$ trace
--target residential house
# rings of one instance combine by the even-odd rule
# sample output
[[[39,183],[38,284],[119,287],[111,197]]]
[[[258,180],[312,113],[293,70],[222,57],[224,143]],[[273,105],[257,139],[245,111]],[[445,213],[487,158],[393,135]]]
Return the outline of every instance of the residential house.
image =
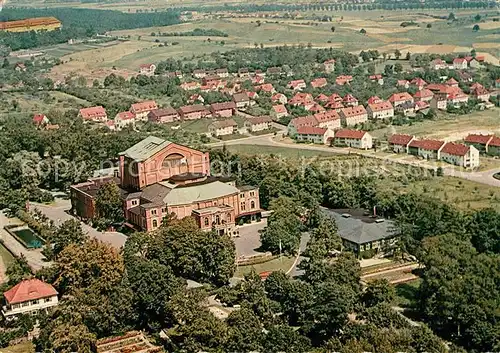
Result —
[[[306,110],[312,107],[315,103],[312,95],[308,93],[297,93],[289,100],[288,104],[294,106],[303,106]]]
[[[478,69],[484,68],[484,56],[477,56],[477,57],[472,59],[469,63],[469,65],[471,68]]]
[[[243,78],[250,77],[250,73],[248,68],[241,68],[239,69],[238,70],[238,77]]]
[[[168,72],[163,75],[170,78],[178,78],[180,79],[184,77],[183,73],[180,71],[174,71],[172,72]]]
[[[459,87],[450,87],[446,90],[447,96],[447,104],[449,104],[455,106],[459,106],[468,102],[468,95],[463,92]]]
[[[46,125],[50,123],[49,119],[43,114],[35,114],[32,119],[34,124],[37,126],[42,126]]]
[[[282,69],[281,67],[272,67],[268,68],[267,71],[266,71],[268,75],[279,76],[285,74]]]
[[[394,134],[388,139],[389,149],[396,153],[404,153],[408,154],[409,152],[409,145],[415,138],[415,136],[408,135],[402,134]]]
[[[335,134],[334,131],[326,128],[315,127],[305,126],[306,127],[301,127],[297,129],[297,133],[295,137],[297,141],[306,142],[317,144],[330,145],[333,138]]]
[[[149,112],[153,110],[158,109],[157,103],[153,100],[148,100],[150,101],[145,101],[138,103],[132,104],[130,110],[131,112],[135,114],[135,118],[136,120],[140,120],[147,121]]]
[[[408,153],[414,155],[421,157],[425,159],[431,159],[440,160],[440,152],[443,147],[445,142],[437,140],[412,140],[408,147]]]
[[[490,97],[490,92],[481,85],[477,85],[472,91],[471,89],[471,95],[476,99],[480,101],[487,102],[489,101]]]
[[[227,68],[220,68],[215,70],[215,73],[218,77],[223,78],[229,77],[229,73]]]
[[[488,151],[488,146],[495,136],[491,134],[487,135],[479,134],[470,134],[464,139],[464,143],[467,145],[473,146],[481,152],[483,153]]]
[[[336,84],[342,86],[350,83],[353,79],[354,78],[350,75],[341,75],[336,78]]]
[[[326,107],[324,108],[336,110],[338,112],[340,112],[341,108],[342,109],[346,107],[341,103],[343,102],[337,102],[329,100],[324,106]]]
[[[203,103],[205,102],[204,97],[199,94],[194,94],[192,95],[191,95],[188,101],[188,102],[192,104],[193,103],[198,102]]]
[[[206,77],[207,75],[207,74],[206,70],[199,69],[195,69],[193,72],[193,77],[200,79]]]
[[[471,74],[465,71],[458,71],[458,76],[459,76],[461,81],[464,82],[469,83],[473,81],[473,78]]]
[[[294,80],[289,82],[287,86],[287,88],[294,89],[292,90],[297,90],[301,91],[303,89],[307,87],[307,86],[304,80],[302,79],[298,79],[300,80]]]
[[[415,113],[416,108],[416,104],[413,102],[407,101],[403,103],[396,106],[395,108],[396,112],[400,113],[405,116],[413,116]]]
[[[306,107],[306,110],[312,113],[318,113],[326,111],[324,110],[326,109],[319,104],[315,103],[313,105]]]
[[[230,135],[234,133],[238,126],[236,122],[232,119],[226,119],[228,120],[216,121],[210,124],[208,128],[209,132],[211,135],[216,137]]]
[[[446,93],[442,94],[441,93],[437,93],[436,95],[435,93],[430,103],[431,108],[438,110],[446,110],[447,108],[447,97]]]
[[[208,111],[203,104],[196,104],[194,105],[183,106],[178,109],[178,110],[180,117],[184,120],[194,120],[206,117],[210,115],[209,109]]]
[[[426,113],[428,112],[424,111],[430,108],[430,103],[425,101],[418,101],[414,103],[415,107],[415,112],[421,112]]]
[[[311,87],[316,89],[319,88],[325,87],[327,85],[327,81],[326,78],[317,78],[311,81]]]
[[[334,137],[334,145],[337,146],[350,147],[354,148],[367,150],[373,148],[373,141],[372,136],[368,133],[364,131],[345,129],[337,130]]]
[[[440,159],[448,163],[452,164],[466,168],[474,168],[478,167],[480,163],[479,158],[479,152],[474,146],[470,145],[459,144],[448,142],[443,147],[440,152]]]
[[[288,135],[293,138],[297,133],[299,128],[308,127],[318,127],[318,122],[314,116],[302,116],[304,117],[299,117],[292,119],[289,123],[287,127],[288,131]]]
[[[419,90],[422,90],[427,84],[427,82],[421,78],[417,77],[411,81],[411,85],[416,87],[418,91]]]
[[[285,106],[283,105],[275,105],[272,107],[271,114],[274,118],[278,120],[284,117],[288,116],[288,112]]]
[[[351,106],[352,107],[357,106],[358,104],[358,99],[351,94],[346,94],[343,99],[343,104],[347,107]]]
[[[420,101],[429,102],[431,101],[434,95],[432,91],[428,89],[424,89],[417,91],[413,97],[416,102]]]
[[[444,69],[448,68],[448,65],[443,60],[438,58],[438,59],[433,60],[430,65],[432,69],[437,70]]]
[[[26,72],[27,69],[24,63],[16,63],[15,67],[15,71],[20,72]]]
[[[85,121],[102,122],[104,122],[107,120],[107,114],[105,109],[101,106],[94,106],[96,107],[83,108],[79,110],[79,115],[77,115]]]
[[[257,132],[270,129],[272,125],[272,118],[268,116],[260,116],[262,117],[249,118],[244,122],[244,126],[247,130],[248,131],[253,132]]]
[[[408,102],[413,103],[414,101],[413,97],[408,93],[406,92],[403,92],[399,93],[395,93],[389,97],[389,102],[391,102],[395,108],[399,105],[404,104],[402,103]]]
[[[467,69],[468,65],[467,60],[464,58],[455,58],[453,61],[453,68],[456,70],[463,70]]]
[[[323,128],[327,128],[333,130],[340,129],[341,127],[341,120],[340,116],[337,111],[333,110],[329,110],[331,111],[327,111],[319,113],[313,115],[317,122],[317,126]]]
[[[370,81],[375,82],[376,82],[380,85],[382,85],[384,84],[384,80],[381,74],[377,74],[375,75],[370,75],[369,77]]]
[[[374,104],[383,102],[384,101],[377,96],[373,96],[368,99],[367,104]]]
[[[148,115],[148,119],[150,122],[159,123],[170,123],[176,121],[180,119],[180,116],[178,112],[174,109],[170,107],[165,107],[167,108],[159,109],[155,109],[151,111]]]
[[[273,95],[272,98],[271,97],[273,103],[287,104],[288,100],[286,96],[284,94],[280,93],[277,93]]]
[[[328,60],[323,63],[324,69],[324,70],[326,73],[330,73],[334,72],[335,68],[335,60],[333,59],[329,59],[331,60]]]
[[[259,95],[255,92],[251,91],[247,91],[246,93],[248,97],[250,100],[250,104],[251,106],[255,104],[255,99],[259,98]]]
[[[232,102],[212,103],[210,107],[210,112],[211,110],[213,116],[216,117],[220,117],[227,118],[233,116],[236,110],[236,103],[231,101]]]
[[[368,116],[372,119],[387,119],[393,117],[394,117],[394,109],[392,105],[389,101],[383,101],[376,103],[368,104],[367,108]]]
[[[185,82],[180,85],[180,88],[187,91],[195,90],[200,88],[201,86],[202,85],[198,82],[192,81],[194,82]]]
[[[363,123],[368,121],[368,117],[366,109],[361,105],[357,106],[344,108],[340,110],[340,114],[342,121],[343,126],[352,126]]]
[[[34,278],[32,279],[27,279],[22,281],[10,289],[3,293],[5,304],[2,308],[2,314],[6,320],[10,320],[24,314],[31,314],[42,311],[46,311],[50,308],[58,305],[58,292],[50,285],[38,279]]]
[[[459,85],[458,81],[456,81],[453,77],[449,79],[444,83],[448,86],[453,87],[458,87]]]
[[[276,91],[272,84],[271,83],[267,83],[265,84],[264,84],[257,86],[254,87],[258,93],[259,92],[261,91],[270,94],[274,94]]]
[[[209,75],[211,76],[206,76],[202,78],[202,85],[207,86],[217,86],[220,84],[221,80],[219,76],[215,75]]]
[[[324,104],[325,103],[327,103],[329,99],[329,97],[322,93],[321,94],[317,96],[315,100]]]
[[[342,247],[346,250],[351,251],[359,256],[366,251],[372,251],[376,253],[383,253],[387,247],[395,245],[397,241],[397,233],[394,231],[396,228],[393,221],[386,220],[368,215],[366,215],[365,210],[339,209],[341,210],[326,210],[334,218],[338,228],[338,233],[342,241]]]
[[[157,68],[155,64],[149,63],[151,64],[141,64],[139,67],[139,72],[141,75],[152,76],[155,74],[156,68]]]
[[[235,103],[237,108],[239,109],[243,109],[250,106],[251,104],[250,99],[247,93],[245,92],[240,92],[242,93],[237,93],[233,94],[232,98],[234,103]]]
[[[492,156],[500,156],[500,137],[494,136],[489,142],[487,146],[487,153]]]
[[[115,117],[114,121],[114,125],[116,129],[120,130],[128,126],[134,126],[135,124],[135,118],[136,118],[135,114],[129,111],[124,111],[126,112],[119,112]]]

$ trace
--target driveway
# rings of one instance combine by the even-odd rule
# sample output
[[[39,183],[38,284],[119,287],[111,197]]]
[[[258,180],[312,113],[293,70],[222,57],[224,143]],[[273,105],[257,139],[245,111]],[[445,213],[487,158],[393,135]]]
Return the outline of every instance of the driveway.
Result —
[[[124,234],[117,232],[101,232],[80,221],[66,212],[71,208],[71,204],[69,200],[56,199],[56,202],[52,205],[36,204],[32,202],[31,207],[39,210],[55,223],[56,227],[60,225],[64,222],[71,219],[76,220],[80,222],[83,230],[85,232],[91,237],[107,243],[118,249],[124,245],[127,238]]]
[[[254,255],[261,253],[255,250],[261,246],[260,235],[259,231],[265,228],[267,224],[267,219],[263,218],[261,222],[245,225],[239,227],[239,237],[233,238],[236,248],[237,257],[244,256],[248,257]]]

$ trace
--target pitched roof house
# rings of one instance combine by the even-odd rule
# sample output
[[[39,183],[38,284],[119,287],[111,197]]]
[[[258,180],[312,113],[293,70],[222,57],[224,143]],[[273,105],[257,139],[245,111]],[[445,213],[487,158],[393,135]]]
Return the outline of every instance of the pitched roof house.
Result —
[[[393,134],[388,140],[389,148],[393,150],[394,152],[399,153],[409,153],[409,145],[415,138],[415,136],[403,134]]]
[[[315,127],[311,127],[307,126],[305,127],[301,127],[297,129],[297,133],[295,137],[297,141],[309,142],[312,143],[329,145],[334,136],[333,130],[325,128]]]
[[[148,117],[149,112],[155,109],[158,109],[157,103],[153,100],[147,100],[149,101],[138,102],[140,103],[135,103],[131,105],[130,111],[136,115],[136,119],[139,120],[147,120],[147,115]]]
[[[79,117],[81,117],[84,121],[88,121],[103,122],[107,120],[107,114],[105,109],[101,106],[95,106],[97,107],[82,108],[79,112]]]
[[[271,117],[267,116],[261,116],[259,117],[249,118],[244,122],[244,126],[250,131],[252,132],[256,132],[270,129],[272,122],[273,121]]]
[[[194,104],[196,105],[191,105],[183,106],[178,109],[179,114],[182,119],[189,120],[199,119],[206,116],[210,115],[210,112],[206,109],[204,105],[200,104]]]
[[[431,101],[434,95],[432,91],[428,89],[424,89],[417,91],[414,96],[415,101]]]
[[[327,81],[326,78],[317,78],[311,81],[311,86],[314,88],[321,88],[326,86],[327,85]]]
[[[295,90],[301,90],[305,88],[306,88],[306,84],[304,80],[302,79],[298,79],[300,80],[294,80],[289,82],[287,86],[289,88]]]
[[[358,104],[358,99],[351,94],[346,94],[343,99],[343,103],[347,106],[357,106]]]
[[[234,103],[235,101],[237,108],[244,108],[250,106],[250,99],[247,93],[245,92],[241,92],[239,93],[234,93],[232,97]]]
[[[334,138],[334,144],[337,146],[342,146],[355,148],[362,149],[371,149],[373,146],[373,140],[370,134],[364,131],[348,129],[343,129],[336,131]]]
[[[340,115],[342,120],[342,124],[348,126],[353,126],[367,121],[368,117],[367,112],[364,106],[361,105],[357,106],[344,108],[340,110]]]
[[[440,152],[446,142],[435,140],[423,139],[425,140],[414,140],[410,142],[409,146],[408,153],[419,156],[425,159],[435,159],[440,160]]]
[[[47,124],[50,122],[46,115],[42,114],[35,114],[33,117],[33,123],[38,126]]]
[[[282,104],[286,104],[288,101],[287,97],[283,94],[281,93],[277,93],[273,95],[271,99],[273,103],[274,102],[278,102]]]
[[[210,107],[210,111],[212,112],[213,116],[226,117],[232,117],[236,109],[236,103],[231,101],[232,102],[212,103]]]
[[[369,104],[373,104],[382,102],[382,99],[377,96],[373,96],[369,98],[367,102]]]
[[[280,119],[282,117],[288,116],[288,112],[285,106],[283,105],[274,105],[272,108],[271,115],[275,117],[276,119]]]
[[[210,134],[217,137],[219,136],[223,136],[233,134],[238,125],[233,119],[226,119],[228,120],[216,121],[214,122],[209,125],[208,129]]]
[[[468,65],[468,63],[466,59],[464,58],[455,58],[453,61],[453,65],[454,69],[459,70],[463,69],[467,69]]]
[[[36,311],[45,310],[58,304],[58,293],[51,285],[41,281],[41,280],[35,278],[22,281],[7,291],[3,294],[6,304],[2,309],[2,314],[8,319],[22,314],[31,313]]]
[[[412,96],[407,92],[404,92],[400,93],[394,93],[389,99],[390,102],[396,107],[406,102],[414,102],[414,100]]]
[[[475,168],[479,166],[479,152],[474,146],[470,145],[459,144],[448,142],[443,147],[440,152],[440,159],[447,162],[451,164],[457,165],[466,168]]]
[[[389,118],[394,116],[394,109],[392,105],[389,101],[379,101],[381,102],[370,104],[368,104],[367,108],[368,116],[373,119],[384,119]]]
[[[150,122],[161,123],[168,123],[173,122],[180,119],[178,112],[174,109],[170,107],[165,107],[167,108],[152,110],[148,115],[148,119]]]

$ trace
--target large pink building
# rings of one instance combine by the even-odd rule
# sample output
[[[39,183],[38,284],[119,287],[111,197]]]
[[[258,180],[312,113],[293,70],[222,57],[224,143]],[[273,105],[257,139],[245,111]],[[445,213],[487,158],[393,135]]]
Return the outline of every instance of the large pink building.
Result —
[[[237,187],[234,180],[210,176],[210,162],[208,154],[155,137],[150,136],[120,154],[118,178],[94,179],[71,187],[72,210],[82,218],[90,219],[94,217],[95,209],[95,197],[99,188],[106,182],[115,181],[122,189],[124,213],[127,222],[139,229],[149,231],[159,227],[166,216],[173,214],[179,219],[190,216],[194,217],[201,229],[208,230],[214,228],[220,233],[235,234],[236,226],[239,222],[254,221],[260,219],[259,188],[249,186]]]

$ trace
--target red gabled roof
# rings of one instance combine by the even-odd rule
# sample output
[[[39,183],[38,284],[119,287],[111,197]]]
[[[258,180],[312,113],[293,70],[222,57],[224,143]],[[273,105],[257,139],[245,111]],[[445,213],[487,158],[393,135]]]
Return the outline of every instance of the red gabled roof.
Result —
[[[425,109],[429,107],[430,106],[428,102],[424,101],[419,101],[415,103],[415,107],[419,109]]]
[[[351,94],[346,94],[343,99],[344,103],[345,102],[351,103],[358,102],[358,99],[356,98]]]
[[[407,92],[403,92],[401,93],[394,93],[389,99],[390,102],[392,103],[400,101],[413,101],[413,97]]]
[[[393,107],[391,103],[387,101],[381,101],[381,102],[369,104],[368,105],[372,111],[381,111],[393,109]]]
[[[281,97],[285,97],[285,98],[287,97],[283,94],[281,93],[277,93],[273,95],[271,99],[273,100],[271,101],[279,101]]]
[[[414,78],[411,82],[411,84],[419,86],[423,86],[427,85],[427,82],[421,78],[417,77],[418,78]]]
[[[37,123],[38,124],[42,123],[43,121],[46,117],[44,114],[35,114],[33,118],[33,122]]]
[[[121,112],[117,113],[116,118],[120,119],[121,120],[130,120],[135,118],[135,116],[132,112],[128,111],[124,111],[126,112]]]
[[[334,93],[329,97],[329,101],[336,102],[342,102],[342,98],[339,94],[335,93]]]
[[[438,151],[441,148],[445,142],[437,140],[413,140],[410,144],[409,146],[426,150]]]
[[[283,105],[275,105],[274,107],[273,105],[273,110],[277,113],[287,113],[287,110],[285,106]]]
[[[345,138],[358,139],[362,139],[363,137],[366,133],[365,131],[356,130],[346,129],[341,129],[343,130],[338,130],[335,134],[335,138]]]
[[[416,92],[414,96],[416,98],[422,98],[433,97],[434,94],[433,93],[431,90],[425,88],[421,90]]]
[[[331,121],[340,119],[340,117],[337,111],[333,110],[329,110],[331,111],[327,111],[320,113],[314,114],[314,117],[319,123]]]
[[[311,126],[303,126],[305,127],[300,127],[297,129],[297,133],[299,134],[318,135],[324,135],[327,130],[326,128],[322,128]]]
[[[315,113],[324,112],[325,110],[325,108],[324,108],[320,105],[316,103],[315,102],[312,106],[307,109],[306,110],[310,112],[317,112]]]
[[[402,134],[394,134],[388,139],[389,144],[402,145],[407,146],[413,138],[414,140],[414,136]]]
[[[98,118],[107,116],[106,111],[102,106],[95,106],[97,107],[84,108],[80,109],[80,115],[81,115],[83,119],[87,119]]]
[[[453,78],[451,78],[445,82],[448,85],[455,85],[459,83]]]
[[[371,80],[377,80],[382,79],[382,75],[380,74],[376,74],[374,75],[370,75],[369,78]]]
[[[474,143],[486,145],[494,136],[494,135],[471,134],[470,134],[464,139],[465,142],[470,143]]]
[[[305,85],[305,81],[302,79],[298,79],[300,80],[294,80],[289,82],[288,86],[294,88],[299,86],[300,85]]]
[[[463,63],[468,61],[464,58],[455,58],[453,61],[453,63]]]
[[[329,99],[329,97],[324,94],[321,94],[317,96],[316,99],[318,101],[323,102],[327,102]]]
[[[490,142],[489,141],[489,146],[491,146],[500,147],[500,137],[494,136]]]
[[[458,156],[464,156],[469,151],[470,147],[466,145],[462,144],[458,144],[451,142],[447,143],[446,144],[440,152]]]
[[[379,103],[382,101],[378,96],[373,96],[369,98],[367,102],[368,104],[372,104]]]
[[[341,111],[345,116],[347,118],[354,116],[366,114],[367,113],[365,108],[361,105],[358,106],[350,107],[349,107],[341,109]]]
[[[326,78],[318,78],[311,81],[311,86],[314,88],[319,88],[323,87],[327,85],[327,81]]]
[[[318,122],[314,116],[301,116],[303,117],[299,117],[292,119],[290,123],[296,128],[304,127],[309,126],[314,126],[318,125]]]
[[[56,295],[59,293],[49,284],[45,283],[38,279],[34,278],[35,279],[24,280],[15,286],[4,293],[4,297],[9,304],[14,304],[44,298],[51,297]]]
[[[150,69],[152,65],[155,65],[153,64],[142,64],[141,63],[140,68],[145,68]]]
[[[145,101],[133,104],[132,105],[132,109],[137,113],[145,112],[146,111],[150,111],[158,108],[157,103],[153,100],[148,100],[150,101]]]

